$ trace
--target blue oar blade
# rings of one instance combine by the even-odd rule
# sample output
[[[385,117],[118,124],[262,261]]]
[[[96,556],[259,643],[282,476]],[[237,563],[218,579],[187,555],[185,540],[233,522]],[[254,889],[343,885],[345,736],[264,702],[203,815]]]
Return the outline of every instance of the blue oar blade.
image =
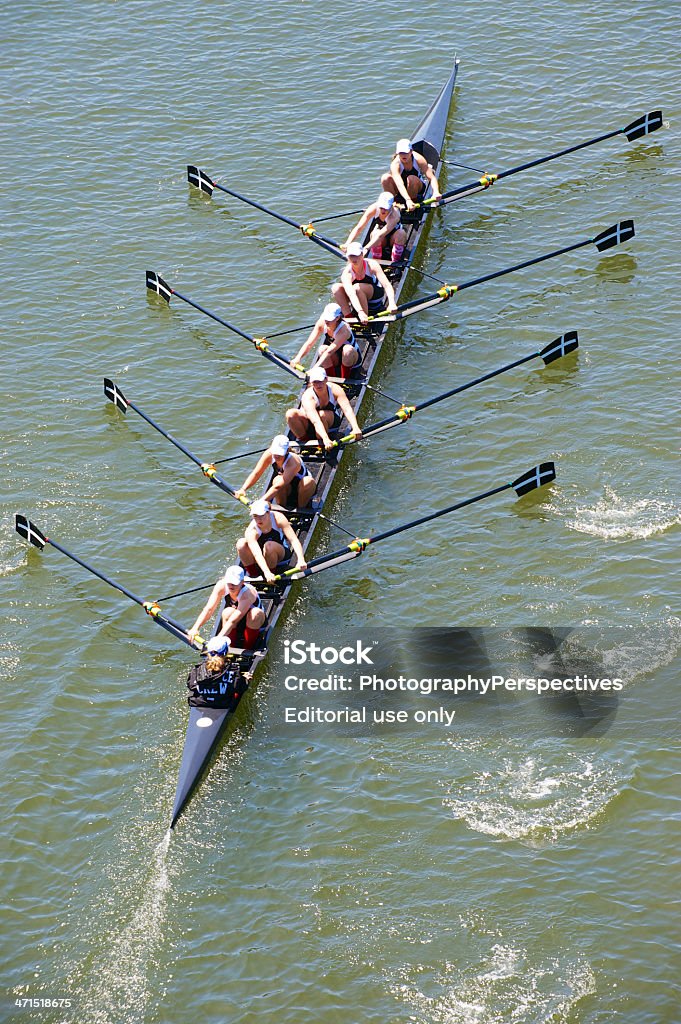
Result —
[[[546,365],[564,356],[578,348],[578,335],[577,331],[569,331],[557,338],[542,349],[539,354]]]
[[[212,179],[199,168],[193,165],[187,165],[187,177],[189,183],[211,197],[215,186],[215,184]]]
[[[15,514],[15,528],[21,537],[42,551],[48,540],[41,530],[34,525],[27,517],[22,514]]]
[[[662,110],[656,110],[643,115],[626,126],[622,132],[626,135],[628,141],[632,141],[649,134],[663,127]]]
[[[593,241],[599,251],[601,252],[625,242],[629,240],[635,236],[634,220],[628,219],[620,222],[605,230],[595,237]]]
[[[556,476],[555,465],[552,461],[543,463],[524,473],[511,483],[511,485],[519,497],[554,480]]]
[[[108,378],[104,378],[104,396],[117,407],[121,412],[126,413],[129,406],[129,402],[122,392],[112,380]]]
[[[155,272],[146,270],[146,287],[169,303],[173,290],[161,276]]]

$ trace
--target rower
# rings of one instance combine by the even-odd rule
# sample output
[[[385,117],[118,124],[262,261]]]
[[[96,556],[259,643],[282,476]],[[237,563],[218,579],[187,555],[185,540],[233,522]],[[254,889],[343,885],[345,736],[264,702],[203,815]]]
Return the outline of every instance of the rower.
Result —
[[[316,490],[316,482],[306,468],[301,456],[290,450],[291,441],[286,435],[277,435],[272,441],[271,445],[260,457],[255,467],[247,477],[235,496],[240,499],[246,496],[247,490],[255,484],[269,468],[275,474],[268,489],[262,497],[266,500],[290,508],[303,508],[307,506]]]
[[[373,259],[365,259],[362,246],[358,241],[352,241],[347,245],[346,253],[348,262],[341,275],[340,281],[331,286],[333,297],[340,306],[345,317],[355,314],[363,324],[367,321],[369,314],[374,315],[386,307],[392,312],[396,310],[395,294],[392,286],[378,262]]]
[[[401,224],[401,209],[395,202],[395,196],[389,191],[382,191],[375,203],[368,207],[350,233],[343,248],[347,249],[348,245],[368,232],[368,237],[363,250],[369,253],[372,258],[380,260],[384,258],[385,251],[389,249],[391,262],[396,263],[402,259],[406,242],[407,235]]]
[[[343,320],[343,311],[337,303],[333,302],[326,306],[307,339],[291,362],[292,367],[300,364],[319,338],[323,339],[314,360],[313,366],[322,366],[332,375],[347,379],[351,376],[352,370],[361,361],[361,352],[350,326]]]
[[[251,650],[257,645],[265,619],[265,614],[260,597],[256,589],[244,581],[245,573],[241,566],[233,565],[227,569],[224,576],[217,581],[206,604],[188,633],[190,640],[195,640],[201,628],[217,611],[220,605],[224,602],[220,625],[216,637],[228,637],[231,645]]]
[[[269,501],[261,499],[251,505],[252,520],[247,527],[243,538],[238,541],[236,546],[240,561],[250,577],[262,575],[267,582],[274,582],[275,574],[274,569],[280,571],[288,566],[293,554],[297,557],[297,568],[305,569],[307,565],[301,543],[286,516],[280,512],[272,511]]]
[[[328,431],[338,430],[344,416],[349,423],[354,440],[361,439],[362,434],[351,405],[342,387],[333,383],[329,383],[326,370],[316,365],[308,375],[309,385],[303,394],[300,407],[288,410],[286,414],[287,425],[301,445],[316,436],[326,449],[335,447]]]
[[[403,138],[397,142],[395,154],[390,165],[390,170],[382,176],[381,185],[384,190],[401,199],[408,210],[413,210],[415,206],[423,197],[429,185],[432,189],[432,199],[441,198],[438,181],[433,168],[422,155],[415,152],[409,139]]]

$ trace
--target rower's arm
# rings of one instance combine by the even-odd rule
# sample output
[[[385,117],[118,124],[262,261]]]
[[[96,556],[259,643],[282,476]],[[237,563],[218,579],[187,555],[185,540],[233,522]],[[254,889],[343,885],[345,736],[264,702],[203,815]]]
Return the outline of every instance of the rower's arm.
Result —
[[[367,318],[358,296],[358,286],[353,282],[351,268],[346,268],[341,275],[341,281],[349,301],[360,321]]]
[[[245,533],[245,537],[249,544],[253,557],[263,576],[266,580],[270,571],[259,544],[255,529],[251,523]]]
[[[424,159],[422,156],[423,164],[421,165],[421,169],[427,180],[430,183],[432,191],[432,198],[437,199],[441,197],[438,180],[435,174],[433,166]]]
[[[207,602],[193,625],[188,631],[188,635],[191,639],[197,634],[206,621],[215,614],[223,596],[222,581],[218,581],[215,585]]]
[[[356,435],[357,440],[360,438],[362,433],[355,416],[354,411],[346,394],[340,386],[336,385],[332,385],[334,395],[340,408],[351,427],[352,432]]]
[[[303,410],[308,417],[318,435],[325,445],[330,445],[331,441],[319,413],[314,400],[314,396],[310,396],[306,391],[301,404]]]
[[[238,494],[245,494],[247,490],[251,487],[261,478],[267,467],[271,459],[271,454],[269,449],[262,454],[253,470],[248,476],[237,493]]]
[[[318,320],[308,337],[294,358],[290,360],[291,365],[300,363],[302,360],[312,348],[323,331],[323,324]]]
[[[399,158],[396,157],[392,162],[390,166],[390,170],[393,180],[398,191],[402,198],[408,206],[413,202],[403,181],[400,172],[400,163]]]
[[[376,261],[372,261],[372,269],[385,292],[388,303],[388,308],[391,310],[396,308],[396,303],[394,290],[393,286],[384,272],[380,264]]]
[[[287,539],[292,550],[296,556],[298,568],[305,568],[307,564],[302,546],[299,539],[290,523],[286,517],[282,516],[278,523]]]
[[[374,212],[374,208],[372,205],[364,212],[357,223],[351,231],[342,247],[344,249],[361,234],[362,230],[367,226]]]

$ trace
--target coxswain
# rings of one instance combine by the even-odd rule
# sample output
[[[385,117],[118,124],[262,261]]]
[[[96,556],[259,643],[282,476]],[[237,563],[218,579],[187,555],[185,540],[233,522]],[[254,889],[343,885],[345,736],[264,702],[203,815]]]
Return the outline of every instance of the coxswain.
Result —
[[[362,357],[358,344],[350,327],[343,318],[343,312],[338,303],[334,302],[326,306],[307,339],[291,362],[292,366],[298,365],[321,337],[322,341],[314,359],[313,366],[323,366],[332,376],[339,376],[343,379],[348,379]]]
[[[382,188],[402,201],[408,210],[412,210],[424,195],[429,185],[432,189],[432,198],[436,200],[441,198],[438,182],[433,168],[422,155],[415,152],[409,139],[403,138],[397,142],[395,155],[392,160],[389,171],[381,177]]]
[[[340,306],[345,317],[356,315],[362,324],[367,321],[369,314],[375,315],[387,307],[390,312],[396,311],[395,293],[392,286],[380,265],[375,259],[365,259],[362,245],[354,240],[346,247],[347,264],[341,275],[340,281],[331,286],[333,297]]]
[[[274,582],[276,570],[280,571],[288,567],[293,554],[295,554],[298,568],[305,569],[307,565],[301,544],[287,517],[281,512],[272,511],[269,501],[260,499],[251,505],[252,519],[245,531],[244,537],[237,541],[237,551],[240,561],[248,575],[252,577],[262,575],[267,582]]]
[[[262,497],[268,501],[293,509],[306,507],[315,493],[316,482],[306,468],[302,458],[290,449],[291,441],[286,435],[277,435],[272,441],[271,445],[260,457],[255,467],[247,477],[241,487],[236,493],[237,498],[245,497],[247,492],[263,475],[269,469],[273,470],[274,475],[269,487]]]
[[[220,625],[215,638],[228,636],[231,646],[252,649],[256,646],[265,622],[265,614],[257,589],[244,581],[245,572],[241,566],[233,565],[227,569],[224,576],[217,581],[207,602],[188,633],[190,640],[194,641],[201,628],[217,611],[220,605],[224,602]]]
[[[341,385],[328,382],[328,376],[326,370],[318,366],[311,370],[308,376],[309,384],[302,397],[300,407],[288,410],[286,414],[287,426],[302,445],[316,436],[326,449],[335,447],[328,431],[338,430],[344,416],[347,420],[354,439],[359,440],[362,434],[351,405]]]
[[[343,249],[347,249],[347,245],[369,233],[364,246],[364,252],[369,254],[372,258],[380,260],[384,258],[384,254],[388,250],[390,262],[397,263],[402,259],[407,238],[405,230],[401,225],[401,209],[395,202],[395,196],[389,191],[382,191],[375,203],[367,208],[349,234]]]

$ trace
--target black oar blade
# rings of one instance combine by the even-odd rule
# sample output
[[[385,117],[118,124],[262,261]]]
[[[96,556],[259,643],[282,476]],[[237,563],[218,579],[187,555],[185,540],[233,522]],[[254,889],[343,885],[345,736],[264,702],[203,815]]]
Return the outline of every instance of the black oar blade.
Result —
[[[626,136],[628,141],[632,141],[649,134],[663,127],[662,110],[655,110],[639,117],[624,128],[623,132]]]
[[[187,165],[187,177],[190,184],[199,189],[206,194],[211,196],[215,187],[213,180],[200,169],[193,165]]]
[[[104,396],[115,405],[119,410],[125,414],[130,404],[122,392],[112,380],[108,378],[104,378]]]
[[[510,484],[516,492],[519,497],[554,480],[556,475],[554,462],[547,462],[539,465],[519,477]]]
[[[21,514],[15,514],[15,528],[22,538],[42,550],[48,541],[44,534],[25,516]]]
[[[605,230],[595,237],[593,241],[599,251],[601,252],[625,242],[629,240],[635,236],[634,222],[630,219],[620,222]]]
[[[569,331],[557,338],[542,349],[539,354],[546,365],[564,356],[578,348],[578,335],[577,331]]]
[[[146,270],[146,287],[164,299],[168,304],[174,291],[161,276],[155,272]]]

